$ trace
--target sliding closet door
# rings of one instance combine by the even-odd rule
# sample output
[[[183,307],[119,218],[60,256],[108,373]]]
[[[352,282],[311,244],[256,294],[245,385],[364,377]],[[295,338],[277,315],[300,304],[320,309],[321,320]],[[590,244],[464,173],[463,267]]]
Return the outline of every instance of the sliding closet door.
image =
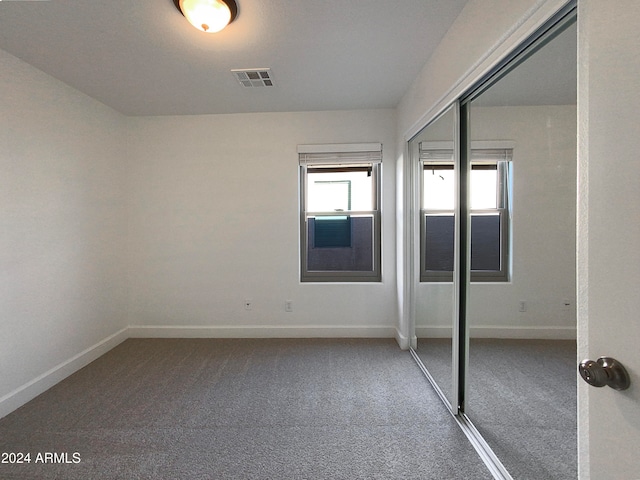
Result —
[[[415,273],[415,332],[417,339],[416,353],[439,388],[446,404],[456,405],[453,392],[454,348],[453,342],[455,311],[455,305],[453,281],[454,259],[454,244],[456,236],[456,203],[457,183],[455,145],[457,116],[455,104],[427,126],[410,141],[411,165],[414,181],[416,222],[414,229],[416,240],[414,244]]]
[[[577,479],[576,446],[576,250],[576,29],[573,23],[548,36],[542,47],[532,48],[515,68],[464,103],[464,111],[468,112],[466,156],[468,160],[468,211],[470,274],[466,313],[468,336],[468,365],[463,410],[514,478]]]

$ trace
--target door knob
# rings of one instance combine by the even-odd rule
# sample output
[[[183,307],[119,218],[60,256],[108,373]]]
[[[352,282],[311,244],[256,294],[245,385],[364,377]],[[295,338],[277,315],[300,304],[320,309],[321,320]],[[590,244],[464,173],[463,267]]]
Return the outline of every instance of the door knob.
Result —
[[[616,390],[626,390],[630,385],[630,379],[626,370],[622,364],[616,360],[610,357],[600,357],[597,361],[589,360],[583,360],[579,365],[578,369],[581,376],[588,384],[597,387],[602,387],[606,385]]]

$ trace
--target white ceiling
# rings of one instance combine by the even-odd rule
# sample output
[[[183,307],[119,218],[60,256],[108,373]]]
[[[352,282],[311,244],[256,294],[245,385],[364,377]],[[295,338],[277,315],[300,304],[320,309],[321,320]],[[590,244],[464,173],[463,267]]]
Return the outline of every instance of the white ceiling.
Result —
[[[0,48],[27,62],[126,115],[151,115],[333,110],[395,107],[465,4],[467,0],[237,0],[239,11],[237,19],[219,34],[205,34],[192,27],[176,9],[172,0],[72,0],[8,1],[0,1]],[[271,67],[275,87],[241,88],[230,69]]]

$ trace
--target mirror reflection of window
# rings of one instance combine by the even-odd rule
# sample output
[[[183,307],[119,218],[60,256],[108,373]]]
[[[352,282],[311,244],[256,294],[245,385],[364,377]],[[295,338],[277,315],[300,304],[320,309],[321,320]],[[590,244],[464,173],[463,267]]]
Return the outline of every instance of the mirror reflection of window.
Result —
[[[472,149],[473,160],[471,167],[470,183],[471,233],[471,276],[473,281],[508,281],[510,272],[508,270],[509,242],[508,209],[510,192],[508,180],[512,148]],[[423,239],[421,281],[426,282],[453,281],[454,251],[454,237],[455,174],[453,161],[423,161],[427,158],[452,156],[453,151],[422,149],[423,163],[422,194],[423,229],[422,234]]]
[[[453,211],[455,203],[455,176],[453,164],[425,164],[423,172],[423,208],[431,210],[448,210]]]
[[[455,178],[453,164],[425,164],[423,176],[423,208],[430,210],[449,210],[453,211],[455,198]],[[473,165],[471,175],[471,209],[493,209],[498,208],[498,173],[497,164],[491,165]]]
[[[497,165],[472,165],[471,177],[470,181],[471,185],[471,196],[470,201],[471,209],[493,209],[498,208],[498,172]]]

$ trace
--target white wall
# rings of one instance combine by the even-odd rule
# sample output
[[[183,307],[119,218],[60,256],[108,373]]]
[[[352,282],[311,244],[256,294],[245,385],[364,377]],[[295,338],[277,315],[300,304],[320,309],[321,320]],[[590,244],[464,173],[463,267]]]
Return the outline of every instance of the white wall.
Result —
[[[395,112],[391,110],[314,112],[134,118],[128,120],[131,164],[130,169],[129,276],[130,292],[129,321],[134,335],[299,336],[335,335],[394,336],[396,327],[395,306],[394,170],[392,162],[395,149]],[[301,284],[299,280],[299,236],[297,144],[379,142],[383,142],[383,282],[365,284]],[[284,312],[284,300],[293,300],[293,313]],[[250,299],[253,305],[250,311],[244,309],[244,299]]]
[[[513,188],[512,203],[512,279],[506,283],[473,283],[470,290],[472,336],[523,338],[575,338],[575,283],[576,161],[576,106],[503,107],[472,107],[471,112],[472,140],[509,140],[515,143],[512,165]],[[417,305],[416,327],[418,336],[449,336],[452,316],[453,284],[437,284],[421,283],[417,288]],[[526,312],[519,312],[519,304],[521,300],[526,302]],[[570,307],[564,307],[565,299],[571,303]]]
[[[473,334],[492,336],[494,325],[498,335],[501,329],[511,332],[510,336],[518,338],[575,338],[575,281],[576,169],[576,106],[560,106],[483,108],[471,108],[472,138],[477,140],[508,139],[515,142],[512,170],[513,177],[512,256],[512,279],[508,284],[471,284],[471,324]],[[526,301],[526,312],[518,312],[520,300]],[[571,307],[565,307],[564,301],[570,301]]]
[[[0,338],[0,416],[39,391],[33,380],[55,368],[60,375],[71,358],[125,327],[123,271],[124,230],[122,116],[12,56],[0,50],[0,211],[0,314],[2,334]],[[46,382],[61,378],[55,372]]]

